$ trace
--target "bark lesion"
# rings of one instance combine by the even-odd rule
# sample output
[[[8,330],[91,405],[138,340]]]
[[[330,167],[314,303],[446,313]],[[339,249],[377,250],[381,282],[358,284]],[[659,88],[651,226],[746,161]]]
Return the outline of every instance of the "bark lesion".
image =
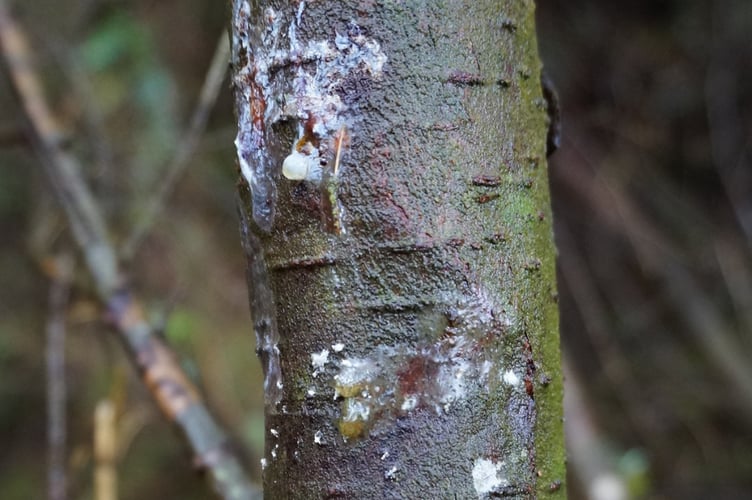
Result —
[[[487,77],[479,73],[474,73],[462,70],[452,70],[443,80],[443,82],[460,87],[480,87],[496,85],[502,89],[506,89],[510,87],[512,82],[508,77],[501,77],[495,78]]]

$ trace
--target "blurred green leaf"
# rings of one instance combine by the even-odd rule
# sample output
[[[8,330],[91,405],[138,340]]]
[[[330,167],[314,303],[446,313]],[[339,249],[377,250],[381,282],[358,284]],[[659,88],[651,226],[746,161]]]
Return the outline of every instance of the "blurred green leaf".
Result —
[[[188,346],[192,343],[195,336],[199,331],[201,319],[198,315],[187,309],[177,309],[170,314],[165,327],[165,335],[170,343],[180,348],[184,348]]]
[[[245,441],[249,443],[254,453],[260,456],[264,456],[265,426],[264,415],[262,411],[256,411],[249,414],[245,420],[244,431]]]
[[[624,453],[618,460],[617,468],[627,483],[628,489],[632,498],[641,498],[650,490],[649,465],[648,459],[643,450],[633,448]]]
[[[148,68],[134,84],[134,98],[139,108],[143,111],[146,124],[138,133],[140,137],[137,157],[136,161],[141,164],[152,165],[164,162],[169,156],[173,150],[177,135],[177,128],[174,113],[174,102],[175,88],[170,74],[161,67],[155,65]],[[146,183],[155,182],[155,172],[145,172]]]
[[[121,151],[128,167],[122,184],[132,190],[133,206],[139,206],[143,201],[142,196],[147,196],[154,191],[163,174],[161,168],[168,160],[174,149],[178,134],[178,122],[176,114],[176,87],[174,76],[159,57],[159,50],[152,35],[150,23],[120,10],[101,21],[79,48],[79,55],[84,69],[90,78],[94,106],[104,118],[115,148]]]
[[[31,498],[40,498],[43,492],[43,487],[44,483],[38,472],[39,468],[35,466],[34,457],[30,455],[26,455],[15,459],[8,462],[0,477],[0,498],[14,499]]]
[[[117,13],[105,19],[94,33],[85,41],[80,50],[81,59],[86,69],[92,72],[105,71],[129,58],[131,63],[145,60],[150,56],[152,44],[149,39],[148,32],[131,17],[122,13]]]
[[[2,173],[0,176],[0,217],[9,216],[17,216],[23,208],[23,202],[27,193],[25,188],[27,180],[26,176],[19,175],[19,172],[13,169],[2,169]]]
[[[3,323],[4,324],[0,324],[0,363],[9,361],[11,359],[17,354],[17,350],[13,347],[13,338],[11,334],[10,326]]]

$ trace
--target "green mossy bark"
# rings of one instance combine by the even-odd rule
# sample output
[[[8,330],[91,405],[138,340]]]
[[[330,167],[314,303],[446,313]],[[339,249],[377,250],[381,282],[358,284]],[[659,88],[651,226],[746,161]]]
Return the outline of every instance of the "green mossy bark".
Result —
[[[279,177],[275,224],[270,234],[253,227],[246,185],[242,186],[244,233],[260,242],[274,299],[282,388],[281,401],[268,404],[264,484],[267,498],[564,498],[564,461],[554,253],[545,153],[546,115],[541,90],[532,1],[372,1],[306,3],[297,34],[301,40],[333,40],[355,22],[363,36],[378,42],[387,59],[382,76],[356,70],[332,89],[348,107],[345,119],[349,135],[334,188],[320,191]],[[284,123],[267,128],[281,148],[268,151],[280,165],[295,141],[295,124]],[[261,2],[293,23],[299,5],[294,1]],[[341,207],[341,231],[325,223],[333,206]],[[348,383],[343,374],[354,361],[363,362],[361,373]],[[484,463],[492,463],[497,476],[478,482],[478,476]],[[354,404],[368,412],[349,422],[342,413]],[[313,365],[311,354],[330,352],[326,363]],[[281,68],[292,77],[296,68]]]

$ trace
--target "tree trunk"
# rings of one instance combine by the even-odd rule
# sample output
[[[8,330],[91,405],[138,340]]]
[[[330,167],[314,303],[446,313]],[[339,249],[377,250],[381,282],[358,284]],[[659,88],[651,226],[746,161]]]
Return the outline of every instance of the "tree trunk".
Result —
[[[266,498],[480,498],[504,496],[523,498],[563,495],[564,467],[554,257],[545,155],[546,105],[541,93],[532,1],[511,0],[290,2],[233,0],[232,22],[234,80],[239,129],[236,145],[244,180],[240,186],[242,236],[247,256],[252,315],[265,376],[267,442],[263,476]]]

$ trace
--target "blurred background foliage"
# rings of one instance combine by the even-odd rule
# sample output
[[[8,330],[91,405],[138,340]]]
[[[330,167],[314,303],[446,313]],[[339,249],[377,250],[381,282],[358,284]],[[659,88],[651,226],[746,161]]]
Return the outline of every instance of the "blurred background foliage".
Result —
[[[31,39],[39,71],[57,115],[66,128],[68,147],[79,159],[107,217],[113,240],[119,245],[126,241],[145,204],[157,192],[190,120],[219,37],[226,36],[226,4],[206,1],[54,1],[15,2],[12,9]],[[150,318],[182,357],[185,370],[204,391],[217,418],[226,425],[247,460],[250,473],[257,479],[264,434],[260,368],[255,356],[235,206],[234,124],[227,78],[195,154],[151,232],[126,263],[131,286],[144,298]],[[74,249],[67,228],[27,133],[26,123],[4,72],[0,82],[0,228],[0,273],[6,286],[0,288],[0,477],[0,499],[45,498],[45,382],[44,333],[49,309],[46,261],[59,252]],[[69,498],[92,499],[92,441],[95,406],[105,398],[114,402],[117,414],[119,491],[122,499],[175,498],[204,499],[212,496],[206,481],[193,471],[191,452],[160,415],[100,314],[82,264],[78,261],[68,309],[67,338]]]
[[[618,499],[619,484],[634,498],[749,498],[752,491],[752,266],[752,177],[749,169],[752,38],[752,4],[747,0],[538,0],[540,54],[559,91],[563,122],[563,145],[550,164],[558,250],[562,338],[567,369],[570,497]],[[218,38],[225,34],[226,4],[202,0],[37,0],[15,3],[15,12],[29,33],[46,88],[66,129],[70,149],[79,157],[103,207],[115,242],[125,242],[145,202],[155,194],[187,127]],[[197,150],[149,235],[127,260],[130,282],[146,301],[149,315],[184,358],[184,367],[204,391],[217,417],[227,425],[257,479],[264,434],[259,365],[255,358],[235,209],[234,129],[229,86],[226,81]],[[45,425],[44,334],[49,306],[45,261],[73,246],[25,128],[25,121],[4,74],[0,86],[0,262],[0,426],[0,499],[23,499],[44,497]],[[158,413],[103,321],[79,262],[67,312],[68,454],[70,498],[92,499],[92,426],[96,402],[110,398],[118,414],[120,498],[210,498],[208,486],[191,470],[190,453]]]
[[[745,0],[617,0],[612,2],[539,0],[538,23],[540,50],[545,66],[559,90],[563,123],[562,149],[552,158],[550,167],[559,263],[561,329],[570,396],[581,392],[581,401],[567,401],[567,428],[575,498],[607,488],[606,474],[614,474],[629,484],[633,496],[692,499],[752,497],[752,267],[752,178],[749,161],[751,133],[752,3]]]

